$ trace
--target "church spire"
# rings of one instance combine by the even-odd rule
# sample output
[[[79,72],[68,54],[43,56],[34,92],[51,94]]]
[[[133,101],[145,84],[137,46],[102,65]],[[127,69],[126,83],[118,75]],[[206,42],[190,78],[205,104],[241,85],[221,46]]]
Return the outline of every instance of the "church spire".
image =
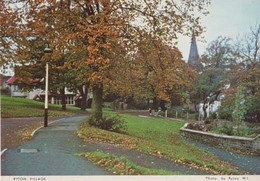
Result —
[[[200,66],[199,57],[197,45],[194,31],[192,34],[192,36],[190,50],[188,61],[188,63],[191,67],[192,68],[196,70],[196,69],[200,67],[197,66]]]

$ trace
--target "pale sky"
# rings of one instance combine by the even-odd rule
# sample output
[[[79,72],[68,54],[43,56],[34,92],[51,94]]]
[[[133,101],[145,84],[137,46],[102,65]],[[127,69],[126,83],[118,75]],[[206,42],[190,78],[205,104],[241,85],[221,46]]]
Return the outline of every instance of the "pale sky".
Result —
[[[239,35],[243,35],[244,33],[248,32],[251,26],[255,26],[256,24],[260,24],[260,0],[211,0],[211,4],[209,8],[210,14],[202,18],[202,25],[206,28],[206,32],[202,35],[205,37],[206,43],[201,41],[201,37],[197,37],[197,43],[198,47],[199,55],[203,54],[208,43],[214,40],[221,35],[230,37],[234,39]],[[191,38],[191,37],[184,36],[180,36],[178,46],[183,56],[184,60],[188,60]]]
[[[221,35],[230,37],[234,39],[239,35],[242,35],[250,30],[250,26],[255,26],[256,24],[260,24],[260,0],[211,0],[211,4],[209,10],[210,14],[202,18],[203,26],[206,27],[206,31],[203,35],[207,43],[202,42],[198,36],[197,39],[197,43],[198,47],[199,55],[203,54],[208,43],[214,40]],[[178,46],[183,55],[183,59],[187,61],[189,55],[189,51],[191,39],[190,37],[181,36],[179,40],[179,44]]]

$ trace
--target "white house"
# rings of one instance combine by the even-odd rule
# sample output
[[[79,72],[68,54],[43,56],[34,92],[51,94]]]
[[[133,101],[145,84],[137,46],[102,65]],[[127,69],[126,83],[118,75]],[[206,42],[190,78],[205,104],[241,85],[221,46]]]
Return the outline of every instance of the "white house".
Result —
[[[39,89],[35,89],[31,91],[25,91],[21,90],[16,82],[16,77],[14,76],[12,76],[5,82],[8,87],[9,87],[10,91],[11,97],[21,97],[29,99],[38,100],[44,100],[45,94],[44,90]],[[75,102],[76,94],[72,92],[68,91],[67,87],[66,89],[65,87],[66,103],[68,105],[75,105]],[[61,99],[59,96],[50,94],[49,96],[49,100],[51,104],[61,104]]]

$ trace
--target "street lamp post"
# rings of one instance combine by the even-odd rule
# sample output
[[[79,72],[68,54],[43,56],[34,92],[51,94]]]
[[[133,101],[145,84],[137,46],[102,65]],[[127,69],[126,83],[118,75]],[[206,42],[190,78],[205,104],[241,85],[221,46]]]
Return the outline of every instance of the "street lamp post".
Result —
[[[49,44],[46,44],[46,48],[45,46],[44,53],[48,55],[49,55],[49,57],[46,58],[48,58],[46,62],[46,70],[45,85],[45,100],[44,115],[44,127],[47,127],[48,125],[48,69],[49,71],[48,62],[50,60],[50,55],[52,52],[52,51],[49,46]]]

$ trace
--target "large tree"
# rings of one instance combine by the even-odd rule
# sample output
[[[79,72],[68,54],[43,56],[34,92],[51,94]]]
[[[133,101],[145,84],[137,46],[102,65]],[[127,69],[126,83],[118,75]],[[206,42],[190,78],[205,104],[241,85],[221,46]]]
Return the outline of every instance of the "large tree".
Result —
[[[140,37],[144,31],[161,41],[167,44],[174,44],[178,34],[188,34],[193,28],[198,32],[204,31],[200,25],[200,20],[199,16],[202,14],[207,14],[206,8],[209,4],[209,0],[199,0],[197,1],[183,0],[176,2],[169,0],[143,0],[139,1],[119,0],[91,0],[87,1],[79,0],[59,0],[61,1],[45,0],[44,2],[33,0],[17,0],[23,6],[20,10],[20,15],[23,19],[21,22],[26,25],[23,36],[30,37],[38,36],[47,40],[53,49],[53,60],[57,61],[68,51],[73,51],[73,49],[82,48],[86,50],[85,58],[77,60],[77,67],[88,67],[86,74],[90,87],[93,92],[93,115],[98,122],[102,117],[102,98],[104,87],[112,81],[109,76],[114,65],[118,47],[122,47],[126,50],[134,51]],[[19,51],[26,51],[26,46],[21,46]],[[74,47],[80,41],[83,47]]]
[[[182,56],[178,49],[174,47],[172,48],[166,45],[161,41],[149,36],[145,36],[147,37],[142,37],[142,40],[138,43],[139,51],[137,52],[136,59],[133,61],[137,72],[136,77],[136,92],[145,97],[153,100],[153,107],[155,110],[159,106],[159,102],[163,102],[160,106],[164,107],[164,103],[172,101],[172,96],[176,95],[184,90],[189,90],[191,87],[191,79],[195,76],[195,72],[190,69],[187,65],[182,59]]]
[[[250,28],[250,32],[246,33],[244,37],[238,39],[233,46],[233,53],[236,63],[232,70],[228,74],[226,81],[230,85],[228,89],[225,90],[226,98],[225,102],[230,102],[227,100],[234,100],[235,98],[234,96],[237,91],[239,86],[243,86],[246,90],[245,99],[247,107],[248,107],[246,115],[246,120],[253,121],[258,121],[260,116],[259,102],[260,98],[260,39],[260,25],[258,24],[255,26]]]

